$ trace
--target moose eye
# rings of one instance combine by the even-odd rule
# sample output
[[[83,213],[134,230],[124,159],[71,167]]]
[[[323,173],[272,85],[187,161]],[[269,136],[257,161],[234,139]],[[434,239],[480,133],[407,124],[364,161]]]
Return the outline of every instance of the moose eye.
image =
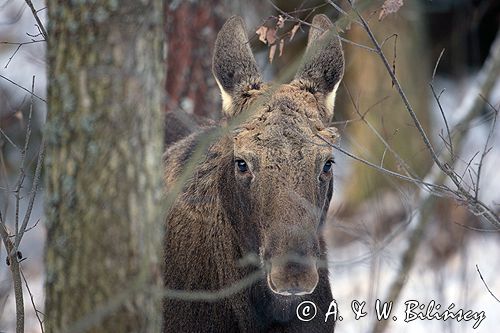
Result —
[[[247,172],[248,171],[248,167],[247,163],[243,160],[236,160],[235,162],[237,166],[239,171],[243,173]]]
[[[328,173],[331,169],[334,162],[333,160],[329,160],[324,164],[323,168],[323,172],[325,173]]]

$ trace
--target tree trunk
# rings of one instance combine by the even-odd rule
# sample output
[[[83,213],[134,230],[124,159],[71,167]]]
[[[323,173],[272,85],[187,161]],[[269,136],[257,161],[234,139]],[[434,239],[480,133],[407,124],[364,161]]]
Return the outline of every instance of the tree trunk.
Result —
[[[219,90],[212,75],[211,68],[213,47],[217,33],[225,21],[227,13],[224,9],[224,0],[216,0],[202,1],[197,0],[193,1],[176,1],[169,4],[166,9],[166,27],[169,55],[167,63],[167,71],[169,79],[166,83],[167,97],[166,111],[180,110],[189,114],[216,119],[219,115],[220,103],[218,98]]]
[[[49,89],[48,94],[49,109],[46,130],[47,152],[46,165],[46,202],[47,222],[45,327],[47,332],[158,332],[161,326],[160,298],[151,293],[152,288],[161,287],[161,270],[163,221],[160,206],[161,195],[162,111],[161,101],[164,84],[162,14],[162,0],[124,1],[101,0],[93,1],[75,1],[48,0],[49,31],[48,60]]]

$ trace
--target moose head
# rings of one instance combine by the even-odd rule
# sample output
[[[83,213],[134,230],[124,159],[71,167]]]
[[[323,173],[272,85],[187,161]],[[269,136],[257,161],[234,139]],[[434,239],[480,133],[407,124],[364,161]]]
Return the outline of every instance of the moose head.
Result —
[[[213,72],[221,91],[224,113],[228,119],[241,115],[243,120],[232,133],[228,141],[232,151],[232,164],[226,176],[228,180],[223,186],[229,200],[224,204],[241,241],[243,251],[247,253],[258,253],[266,274],[267,287],[274,293],[281,295],[305,295],[314,292],[319,280],[318,267],[321,258],[325,257],[325,250],[320,231],[332,195],[333,183],[333,150],[331,145],[338,138],[336,129],[328,126],[333,115],[335,95],[344,71],[344,60],[341,44],[330,20],[324,15],[316,15],[312,22],[305,54],[294,78],[290,83],[281,85],[264,83],[250,48],[243,20],[239,17],[232,17],[225,24],[217,37],[213,61]]]

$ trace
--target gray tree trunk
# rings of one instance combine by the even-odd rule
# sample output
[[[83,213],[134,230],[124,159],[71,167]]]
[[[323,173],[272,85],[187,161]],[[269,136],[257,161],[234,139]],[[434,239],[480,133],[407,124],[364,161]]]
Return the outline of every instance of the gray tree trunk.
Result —
[[[83,1],[48,0],[49,33],[48,54],[48,116],[46,128],[47,154],[46,161],[46,203],[47,219],[45,332],[159,332],[161,325],[161,299],[150,291],[154,288],[162,286],[161,279],[163,216],[161,209],[162,98],[164,88],[162,0],[124,1],[103,0]]]

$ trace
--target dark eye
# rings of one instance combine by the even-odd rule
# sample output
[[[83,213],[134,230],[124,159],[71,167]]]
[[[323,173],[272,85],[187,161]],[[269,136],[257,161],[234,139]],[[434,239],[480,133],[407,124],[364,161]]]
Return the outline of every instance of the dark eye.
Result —
[[[236,160],[235,162],[237,166],[239,171],[243,173],[247,172],[248,171],[248,167],[247,163],[243,160]]]
[[[323,171],[324,173],[328,173],[331,169],[334,162],[333,160],[329,160],[324,164]]]

